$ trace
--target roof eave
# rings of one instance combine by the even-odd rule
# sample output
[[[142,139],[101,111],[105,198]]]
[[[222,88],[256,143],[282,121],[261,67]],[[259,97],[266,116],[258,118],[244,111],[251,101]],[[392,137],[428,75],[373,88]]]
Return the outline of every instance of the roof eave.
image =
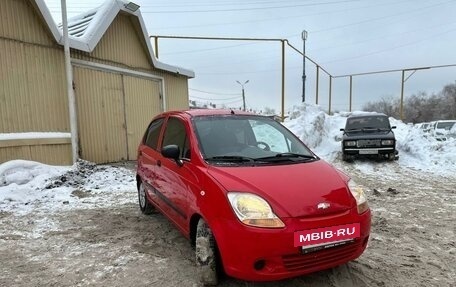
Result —
[[[152,64],[155,68],[166,71],[186,76],[190,78],[195,78],[195,73],[191,70],[171,65],[160,62],[155,56],[151,43],[149,35],[147,34],[147,30],[141,13],[139,9],[134,12],[130,11],[131,10],[126,9],[124,5],[120,5],[119,9],[128,13],[134,15],[138,18],[142,33],[146,43],[147,49],[149,53]]]

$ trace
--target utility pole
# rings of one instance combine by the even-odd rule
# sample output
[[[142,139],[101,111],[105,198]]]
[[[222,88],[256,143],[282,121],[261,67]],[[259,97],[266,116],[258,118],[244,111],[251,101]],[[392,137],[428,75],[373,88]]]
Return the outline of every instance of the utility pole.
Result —
[[[237,81],[236,82],[241,85],[242,89],[243,107],[243,111],[246,111],[245,95],[245,92],[244,85],[248,83],[250,81],[248,80],[246,81],[242,84],[241,82]]]
[[[303,48],[303,67],[302,84],[302,102],[305,102],[305,84],[306,80],[305,65],[305,60],[306,58],[305,53],[305,49],[307,37],[307,32],[308,31],[304,30],[302,32]]]
[[[71,61],[71,57],[69,43],[69,36],[67,16],[67,11],[66,0],[61,0],[62,17],[63,29],[64,51],[64,57],[65,69],[67,92],[69,110],[70,128],[71,135],[72,157],[73,164],[77,161],[79,157],[78,138],[78,133],[76,103],[73,87],[73,77]]]

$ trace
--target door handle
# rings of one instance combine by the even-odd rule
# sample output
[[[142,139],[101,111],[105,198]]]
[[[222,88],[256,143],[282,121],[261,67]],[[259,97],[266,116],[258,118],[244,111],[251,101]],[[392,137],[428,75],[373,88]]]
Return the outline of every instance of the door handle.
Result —
[[[159,160],[157,160],[157,166],[161,167],[159,166],[161,166],[161,161]]]

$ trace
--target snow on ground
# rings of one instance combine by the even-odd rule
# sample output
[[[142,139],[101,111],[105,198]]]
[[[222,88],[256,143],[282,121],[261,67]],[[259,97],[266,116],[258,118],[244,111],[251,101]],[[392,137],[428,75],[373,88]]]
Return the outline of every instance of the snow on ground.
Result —
[[[445,141],[438,141],[428,133],[426,133],[417,127],[408,125],[397,119],[390,118],[391,125],[397,127],[394,131],[397,142],[397,148],[399,152],[399,158],[398,162],[400,166],[441,175],[451,175],[456,173],[456,138],[451,138]],[[339,128],[344,128],[346,119],[350,115],[366,113],[367,112],[344,112],[331,115],[326,114],[322,109],[317,106],[304,104],[293,109],[289,120],[284,124],[292,131],[318,155],[328,161],[331,162],[335,161],[341,150],[341,145],[342,133]],[[367,173],[370,167],[369,163],[356,163],[366,166]]]
[[[0,212],[13,212],[17,214],[25,214],[35,209],[53,211],[75,208],[83,208],[88,203],[92,203],[91,207],[98,207],[106,205],[127,203],[133,199],[129,196],[121,196],[125,192],[130,192],[135,189],[134,175],[132,171],[121,167],[99,166],[82,160],[70,167],[60,167],[47,165],[32,161],[15,160],[0,164]]]
[[[97,166],[88,162],[80,161],[73,166],[61,167],[51,166],[31,161],[16,160],[0,164],[0,211],[12,212],[20,214],[28,213],[33,209],[54,210],[80,208],[87,206],[97,207],[106,206],[116,203],[120,204],[135,201],[135,196],[121,196],[126,192],[130,192],[136,189],[135,185],[134,172],[121,167],[103,166]],[[443,176],[456,174],[456,139],[449,139],[445,141],[438,141],[427,133],[416,127],[404,123],[394,118],[390,118],[391,125],[397,127],[394,131],[396,136],[399,153],[398,166]],[[344,127],[346,119],[349,115],[365,112],[339,113],[332,115],[326,114],[319,106],[305,104],[294,108],[294,109],[285,125],[291,130],[316,153],[329,162],[336,162],[340,154],[342,133],[339,129]],[[353,168],[365,174],[375,174],[377,166],[368,161],[360,161],[354,163]],[[382,172],[382,176],[386,178],[394,176],[395,171],[386,169]]]

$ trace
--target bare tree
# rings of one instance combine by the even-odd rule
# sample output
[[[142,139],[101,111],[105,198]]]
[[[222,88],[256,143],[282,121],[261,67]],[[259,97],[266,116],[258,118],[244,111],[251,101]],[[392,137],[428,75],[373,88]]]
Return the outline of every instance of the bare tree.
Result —
[[[406,98],[404,102],[404,121],[413,123],[426,122],[437,120],[456,119],[456,81],[455,83],[446,85],[438,94],[427,95],[426,92],[420,92],[411,96]],[[370,102],[363,106],[363,110],[383,113],[396,118],[400,117],[399,112],[400,102],[399,100],[395,100],[391,98],[382,98],[381,100],[374,102]]]

